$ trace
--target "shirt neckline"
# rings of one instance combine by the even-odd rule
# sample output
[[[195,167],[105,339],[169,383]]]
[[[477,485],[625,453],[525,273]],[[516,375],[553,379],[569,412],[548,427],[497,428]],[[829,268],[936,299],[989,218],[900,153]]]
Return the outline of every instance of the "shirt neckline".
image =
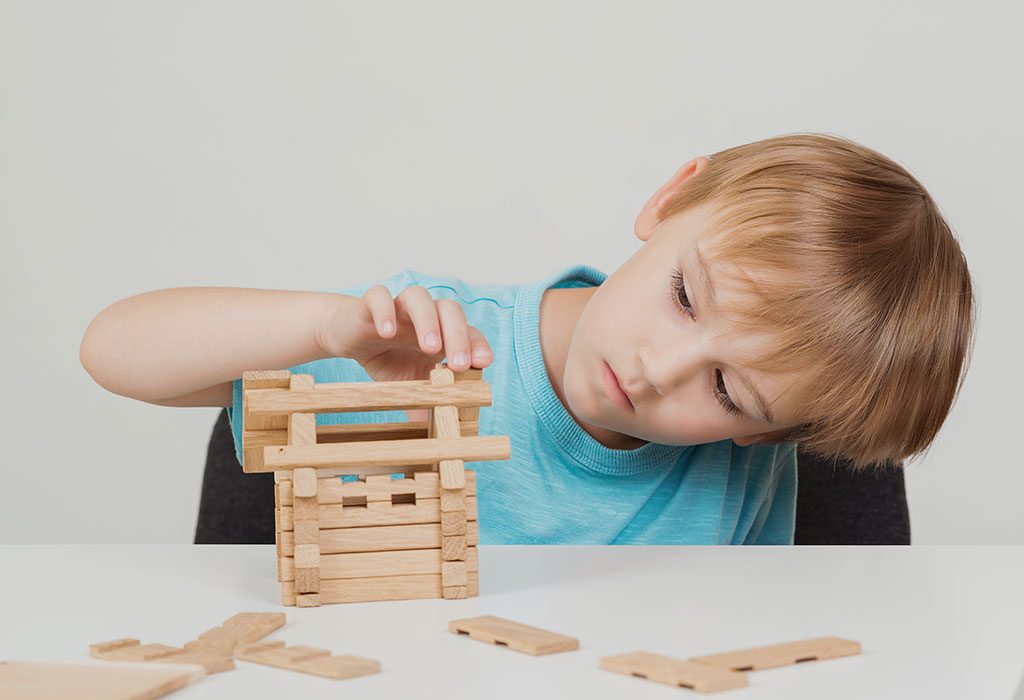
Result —
[[[624,450],[610,448],[600,443],[588,433],[572,418],[555,393],[548,376],[539,339],[540,304],[545,290],[555,287],[599,286],[607,278],[607,274],[589,265],[575,265],[553,274],[539,282],[522,285],[517,292],[514,313],[514,347],[521,380],[531,402],[541,421],[561,447],[586,468],[598,473],[615,476],[635,475],[658,469],[674,463],[694,446],[690,445],[679,446],[649,442],[639,448]]]

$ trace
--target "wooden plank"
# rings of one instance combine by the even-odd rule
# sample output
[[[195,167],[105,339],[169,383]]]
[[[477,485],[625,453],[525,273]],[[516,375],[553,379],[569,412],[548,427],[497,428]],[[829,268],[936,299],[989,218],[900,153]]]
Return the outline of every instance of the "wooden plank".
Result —
[[[599,662],[600,668],[678,687],[688,688],[701,692],[714,692],[747,686],[746,674],[684,660],[647,652],[633,652],[619,655],[602,657]]]
[[[452,633],[466,635],[474,639],[498,645],[507,646],[511,649],[533,655],[542,655],[579,649],[579,641],[574,638],[496,616],[487,615],[477,617],[454,620],[449,623],[449,629]]]
[[[417,499],[439,499],[440,478],[438,472],[425,471],[415,473],[414,478],[391,479],[391,484],[386,488],[367,489],[367,481],[342,482],[339,477],[318,478],[317,496],[319,505],[342,503],[343,498],[363,496],[369,501],[382,500],[390,500],[390,493],[414,493]],[[283,480],[277,484],[279,505],[291,505],[293,496],[292,480]],[[476,474],[474,470],[465,470],[466,496],[476,496]],[[275,472],[275,474],[285,474],[288,472]]]
[[[326,529],[319,532],[320,555],[330,554],[398,550],[427,549],[442,549],[442,524],[434,523],[421,524]],[[281,548],[282,556],[294,556],[294,548],[298,535],[298,530],[281,532]],[[464,522],[465,527],[462,533],[466,546],[476,546],[479,542],[479,530],[477,521]],[[295,525],[300,527],[305,521],[298,521]]]
[[[391,422],[356,424],[317,424],[316,431],[318,444],[421,438],[428,438],[428,421],[397,421]],[[287,435],[285,430],[266,430],[244,430],[243,438],[247,447],[258,447],[287,444]],[[467,421],[460,421],[461,435],[468,436],[478,435],[478,420]],[[479,410],[477,409],[458,409],[461,410]]]
[[[396,506],[386,503],[368,503],[366,507],[349,507],[338,504],[322,505],[318,506],[318,519],[322,533],[325,529],[428,523],[439,523],[441,519],[440,500],[436,499],[417,500],[417,504]],[[280,511],[282,533],[294,530],[293,506],[281,506]],[[465,498],[465,509],[467,520],[477,520],[477,497]]]
[[[304,646],[287,647],[283,641],[261,642],[239,647],[236,653],[237,658],[248,661],[290,670],[337,679],[344,679],[376,673],[380,672],[380,663],[375,660],[348,655],[340,655],[332,656],[328,650]]]
[[[510,455],[510,442],[508,436],[478,436],[454,438],[436,438],[382,441],[371,443],[345,443],[307,446],[289,446],[263,447],[262,459],[254,459],[252,464],[246,465],[246,473],[257,473],[301,467],[327,468],[356,467],[356,472],[363,472],[366,467],[402,467],[419,464],[432,464],[443,459],[454,459],[466,461],[506,460]]]
[[[750,648],[735,651],[690,658],[694,662],[738,671],[757,670],[772,668],[815,660],[823,660],[860,654],[861,646],[859,642],[833,636],[825,636],[791,642]]]
[[[320,603],[326,604],[433,598],[441,598],[443,593],[440,574],[423,575],[371,577],[356,579],[326,579],[321,582]],[[286,581],[281,584],[282,605],[296,605],[294,582]],[[467,592],[470,597],[479,595],[478,572],[470,570],[467,575]]]
[[[227,619],[222,625],[203,632],[197,639],[186,644],[185,649],[204,647],[224,655],[231,655],[236,645],[255,642],[283,626],[286,620],[285,613],[265,612],[241,612]]]
[[[71,698],[75,700],[154,700],[205,676],[201,666],[148,666],[120,664],[96,665],[0,661],[0,697],[12,700],[49,700]]]
[[[246,390],[245,397],[250,417],[282,416],[295,412],[311,412],[316,413],[382,411],[425,409],[450,404],[457,407],[491,406],[490,386],[484,382],[465,382],[442,386],[432,385],[426,380],[399,381],[336,383],[320,383],[313,390],[299,391],[273,388]]]
[[[345,475],[351,475],[364,476],[372,474],[391,474],[400,471],[405,474],[425,472],[431,472],[434,468],[432,462],[412,465],[403,465],[397,469],[393,466],[356,466],[331,468],[326,466],[317,468],[318,479],[338,477]],[[282,482],[291,480],[292,470],[274,471],[275,480]],[[262,464],[262,454],[253,460],[252,464]]]
[[[466,559],[462,562],[442,562],[439,549],[399,550],[334,554],[321,554],[319,567],[321,588],[327,579],[345,579],[433,574],[442,574],[444,565],[453,564],[463,564],[466,571],[476,571],[478,566],[477,547],[467,547]],[[282,558],[282,581],[294,581],[296,572],[295,559],[287,556]],[[451,585],[465,585],[465,573],[457,578],[463,579],[461,583],[453,581]]]

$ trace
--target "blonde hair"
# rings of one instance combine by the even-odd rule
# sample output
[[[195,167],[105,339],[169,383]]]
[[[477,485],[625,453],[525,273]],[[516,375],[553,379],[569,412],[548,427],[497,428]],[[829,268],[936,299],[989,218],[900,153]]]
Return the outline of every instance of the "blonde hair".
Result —
[[[931,196],[907,170],[881,154],[849,140],[828,134],[801,133],[784,135],[726,149],[708,156],[708,166],[682,183],[661,215],[661,219],[710,201],[713,213],[705,255],[712,261],[728,263],[740,272],[728,276],[751,302],[724,310],[736,324],[775,338],[773,351],[746,364],[759,372],[803,375],[790,388],[793,404],[800,407],[799,425],[772,433],[769,442],[798,442],[801,450],[826,459],[846,459],[857,469],[887,461],[897,463],[930,447],[959,393],[973,348],[975,312],[971,277],[960,246]]]

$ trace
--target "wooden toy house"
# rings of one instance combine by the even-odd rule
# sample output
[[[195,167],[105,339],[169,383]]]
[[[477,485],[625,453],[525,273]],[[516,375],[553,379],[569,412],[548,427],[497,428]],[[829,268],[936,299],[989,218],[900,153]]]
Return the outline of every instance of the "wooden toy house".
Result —
[[[458,598],[478,595],[476,472],[464,469],[464,461],[507,460],[511,454],[508,436],[478,436],[479,406],[490,406],[490,390],[478,368],[455,373],[442,363],[432,369],[429,380],[315,384],[311,375],[291,374],[288,370],[250,371],[243,373],[243,471],[250,473],[274,471],[277,566],[283,604],[307,607],[330,603],[439,597]],[[361,424],[316,425],[316,413],[333,412],[410,410],[428,409],[428,420]]]

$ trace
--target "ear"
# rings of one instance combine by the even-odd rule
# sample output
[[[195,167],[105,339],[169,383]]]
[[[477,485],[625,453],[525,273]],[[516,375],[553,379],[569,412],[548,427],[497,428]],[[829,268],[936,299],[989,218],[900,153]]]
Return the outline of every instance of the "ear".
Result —
[[[648,240],[661,219],[661,212],[672,196],[686,180],[702,171],[708,164],[707,158],[700,156],[689,161],[680,167],[670,179],[649,198],[637,218],[634,227],[637,237],[642,241]]]

